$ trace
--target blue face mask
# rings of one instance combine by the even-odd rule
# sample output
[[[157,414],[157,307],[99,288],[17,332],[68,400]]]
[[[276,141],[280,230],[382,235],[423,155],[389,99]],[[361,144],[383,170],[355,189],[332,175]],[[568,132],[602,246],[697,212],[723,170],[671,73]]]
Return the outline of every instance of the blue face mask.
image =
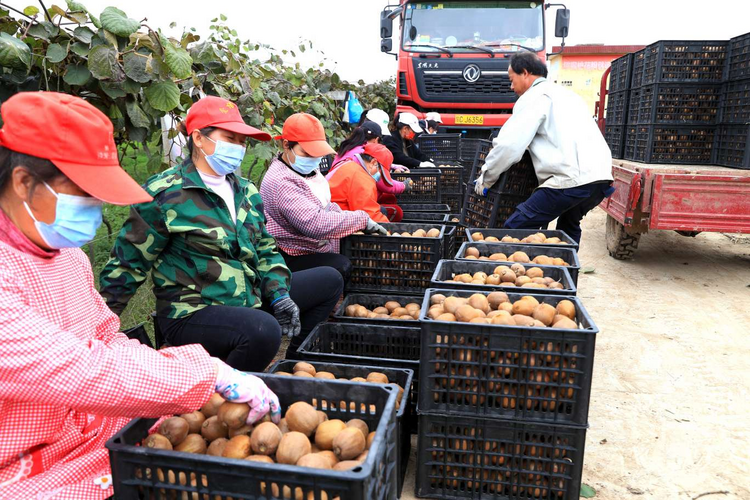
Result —
[[[381,180],[382,176],[380,170],[379,170],[374,174],[372,176],[376,182],[379,182]]]
[[[233,144],[222,140],[214,141],[213,139],[203,136],[216,145],[213,155],[206,155],[201,148],[208,164],[217,175],[227,175],[233,173],[240,167],[245,155],[246,147],[242,145]]]
[[[307,175],[318,169],[323,157],[302,157],[295,154],[295,161],[291,166],[295,171],[303,175]],[[289,161],[288,156],[287,157],[287,161]]]
[[[92,240],[102,222],[102,202],[94,198],[56,193],[50,186],[44,183],[46,187],[57,199],[55,220],[50,224],[38,221],[33,214],[28,204],[24,201],[24,206],[35,223],[35,227],[46,244],[52,249],[73,248],[80,247]]]

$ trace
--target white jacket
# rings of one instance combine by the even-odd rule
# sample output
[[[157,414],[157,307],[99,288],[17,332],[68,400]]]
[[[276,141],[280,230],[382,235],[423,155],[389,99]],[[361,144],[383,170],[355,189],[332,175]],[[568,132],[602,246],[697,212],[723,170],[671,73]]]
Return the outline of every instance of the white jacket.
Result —
[[[540,77],[516,102],[512,116],[501,129],[482,169],[484,187],[491,187],[505,171],[521,159],[525,151],[529,149],[540,187],[562,189],[574,187],[605,180],[614,180],[611,173],[612,163],[611,153],[584,100],[572,91],[551,83]]]

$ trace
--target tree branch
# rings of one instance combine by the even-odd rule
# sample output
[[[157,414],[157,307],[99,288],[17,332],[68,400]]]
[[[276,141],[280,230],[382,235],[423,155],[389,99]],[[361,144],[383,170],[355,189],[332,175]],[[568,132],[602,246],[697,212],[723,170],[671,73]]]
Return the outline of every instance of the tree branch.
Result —
[[[39,0],[40,5],[41,5],[47,19],[50,23],[52,23],[52,19],[47,9],[42,0]]]

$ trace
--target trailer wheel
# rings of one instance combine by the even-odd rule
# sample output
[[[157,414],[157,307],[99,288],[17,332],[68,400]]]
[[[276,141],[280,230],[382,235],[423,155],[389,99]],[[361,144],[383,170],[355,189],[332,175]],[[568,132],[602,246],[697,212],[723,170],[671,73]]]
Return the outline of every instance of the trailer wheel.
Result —
[[[637,233],[631,234],[626,231],[625,227],[610,215],[607,215],[606,228],[606,244],[610,255],[614,258],[620,260],[626,260],[633,259],[634,254],[637,249],[641,234]]]

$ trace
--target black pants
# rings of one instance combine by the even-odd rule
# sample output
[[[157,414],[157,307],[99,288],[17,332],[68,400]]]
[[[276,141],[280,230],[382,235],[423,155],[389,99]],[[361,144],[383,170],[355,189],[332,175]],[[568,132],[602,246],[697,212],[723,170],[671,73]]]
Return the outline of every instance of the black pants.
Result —
[[[235,368],[244,371],[262,372],[278,352],[281,340],[281,330],[269,307],[265,303],[262,309],[222,306],[208,306],[184,318],[172,319],[161,317],[156,318],[164,338],[170,345],[177,346],[192,344],[201,344],[211,356],[220,358]],[[293,354],[312,329],[319,323],[326,321],[343,291],[343,280],[339,272],[330,267],[319,267],[298,272],[293,272],[290,296],[300,309],[302,326],[301,333],[292,339],[288,353]]]
[[[323,266],[331,267],[337,270],[341,275],[346,284],[349,280],[352,269],[351,261],[344,255],[332,253],[319,253],[297,256],[291,256],[280,250],[279,252],[283,257],[287,265],[292,272],[296,272]]]

